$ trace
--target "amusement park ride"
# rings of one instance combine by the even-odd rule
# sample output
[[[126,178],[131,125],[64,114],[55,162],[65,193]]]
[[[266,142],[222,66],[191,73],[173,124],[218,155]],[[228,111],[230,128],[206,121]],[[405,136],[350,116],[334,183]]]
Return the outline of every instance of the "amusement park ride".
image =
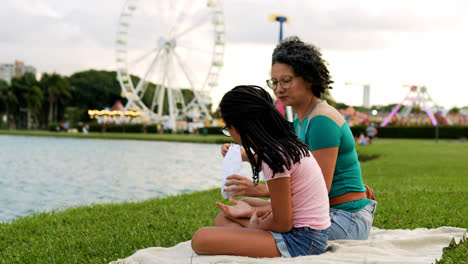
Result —
[[[410,90],[401,103],[400,103],[394,108],[390,114],[380,126],[385,127],[392,119],[402,106],[404,106],[403,110],[399,115],[402,117],[408,116],[413,108],[417,107],[424,110],[429,118],[433,126],[437,126],[438,124],[433,111],[437,111],[439,107],[436,104],[432,99],[427,91],[427,89],[425,86],[409,85],[403,85],[410,88]]]
[[[224,16],[219,0],[198,1],[190,0],[163,0],[159,1],[127,0],[120,15],[118,25],[116,43],[117,76],[122,90],[122,97],[129,99],[122,114],[129,110],[138,111],[143,118],[149,122],[167,122],[169,128],[176,130],[176,122],[188,118],[203,120],[211,119],[207,106],[210,102],[209,97],[210,93],[218,84],[218,78],[223,65],[225,38]],[[190,89],[195,97],[189,102],[185,102],[181,89]],[[164,105],[168,106],[168,113],[164,111]],[[143,100],[144,97],[152,100]]]
[[[440,109],[430,96],[425,86],[409,85],[403,85],[403,87],[409,87],[410,90],[403,100],[403,101],[398,104],[387,117],[379,126],[385,127],[399,111],[402,106],[404,106],[403,110],[397,115],[401,118],[406,118],[411,112],[413,108],[422,109],[425,111],[431,122],[432,126],[437,126],[438,122],[433,113],[436,112]],[[346,82],[345,85],[358,85],[363,87],[363,106],[369,108],[370,106],[370,84],[360,84],[356,83]]]

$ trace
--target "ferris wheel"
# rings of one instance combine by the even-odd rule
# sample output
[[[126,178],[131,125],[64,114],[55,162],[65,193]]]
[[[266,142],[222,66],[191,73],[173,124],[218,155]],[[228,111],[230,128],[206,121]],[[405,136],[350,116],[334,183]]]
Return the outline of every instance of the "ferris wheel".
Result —
[[[223,64],[225,37],[224,17],[219,0],[126,0],[118,22],[116,45],[117,76],[122,90],[122,96],[128,99],[124,112],[128,110],[138,110],[147,120],[160,121],[166,116],[169,128],[176,129],[176,121],[188,117],[204,120],[211,119],[207,106],[210,102],[209,94],[218,84],[218,79]],[[184,90],[193,91],[193,97],[189,102],[184,97]]]

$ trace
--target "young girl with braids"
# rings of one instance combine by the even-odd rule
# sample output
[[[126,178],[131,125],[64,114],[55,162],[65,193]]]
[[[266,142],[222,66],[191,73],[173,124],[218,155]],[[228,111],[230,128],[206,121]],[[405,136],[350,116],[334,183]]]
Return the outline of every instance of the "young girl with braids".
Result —
[[[330,225],[328,195],[324,179],[320,168],[306,145],[296,136],[293,126],[277,111],[270,95],[259,86],[237,86],[223,96],[219,107],[227,130],[235,141],[243,146],[253,171],[253,182],[257,184],[260,170],[262,171],[268,187],[271,200],[271,206],[268,212],[260,212],[248,203],[231,199],[234,206],[216,203],[231,222],[229,226],[221,227],[204,227],[195,232],[191,242],[192,248],[197,254],[218,255],[231,255],[255,257],[291,257],[322,254],[325,250],[328,238],[328,229]]]

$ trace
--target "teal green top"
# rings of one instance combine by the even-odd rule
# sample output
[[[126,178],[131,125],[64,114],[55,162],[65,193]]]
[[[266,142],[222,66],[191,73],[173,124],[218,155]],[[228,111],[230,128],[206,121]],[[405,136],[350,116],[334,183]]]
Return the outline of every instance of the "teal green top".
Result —
[[[311,151],[338,146],[338,155],[334,172],[333,179],[329,196],[331,198],[350,192],[363,192],[366,190],[363,184],[360,165],[355,147],[355,142],[351,130],[346,121],[341,127],[329,117],[322,115],[317,115],[309,120],[307,115],[300,123],[296,115],[293,122],[296,133],[302,141],[308,145]],[[370,199],[362,199],[332,206],[334,208],[352,212],[358,211],[370,203]]]

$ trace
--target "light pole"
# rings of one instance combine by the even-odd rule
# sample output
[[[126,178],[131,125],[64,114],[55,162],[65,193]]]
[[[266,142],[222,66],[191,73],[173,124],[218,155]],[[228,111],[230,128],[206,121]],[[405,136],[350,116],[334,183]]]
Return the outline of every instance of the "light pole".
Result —
[[[283,15],[275,14],[270,14],[269,16],[269,20],[275,22],[277,22],[276,21],[280,23],[279,38],[279,42],[281,42],[283,37],[283,23],[285,23],[289,24],[290,22],[289,18]],[[291,122],[293,121],[292,109],[291,106],[287,106],[285,107],[287,120]],[[277,105],[279,107],[283,107],[281,103],[278,100]]]
[[[289,24],[290,21],[289,18],[283,15],[277,14],[270,14],[269,16],[269,20],[274,22],[277,21],[280,23],[279,39],[279,43],[282,39],[283,33],[282,27],[284,22],[285,23]]]

